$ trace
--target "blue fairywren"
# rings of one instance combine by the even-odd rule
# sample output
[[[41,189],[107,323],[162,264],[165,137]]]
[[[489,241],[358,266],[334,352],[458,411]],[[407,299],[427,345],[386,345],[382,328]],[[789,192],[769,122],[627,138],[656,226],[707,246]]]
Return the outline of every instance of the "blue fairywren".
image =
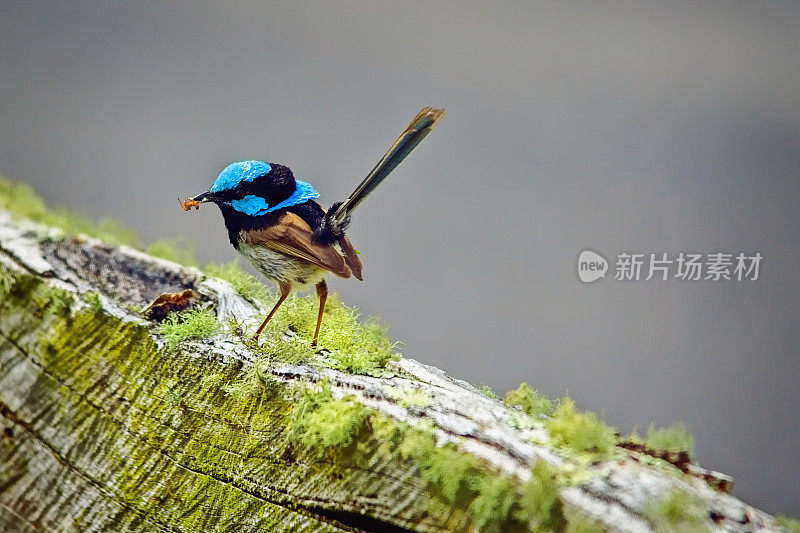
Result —
[[[279,299],[255,334],[255,340],[292,290],[301,290],[315,285],[320,304],[312,346],[317,344],[327,293],[326,275],[330,272],[342,278],[355,277],[362,281],[362,265],[355,249],[345,234],[353,211],[425,137],[445,115],[444,110],[426,107],[421,110],[364,180],[345,201],[335,203],[326,211],[314,200],[320,196],[311,184],[295,178],[287,166],[255,160],[235,162],[224,168],[208,191],[181,202],[183,209],[198,208],[201,203],[213,202],[221,209],[231,245],[261,273],[276,284],[280,293]]]

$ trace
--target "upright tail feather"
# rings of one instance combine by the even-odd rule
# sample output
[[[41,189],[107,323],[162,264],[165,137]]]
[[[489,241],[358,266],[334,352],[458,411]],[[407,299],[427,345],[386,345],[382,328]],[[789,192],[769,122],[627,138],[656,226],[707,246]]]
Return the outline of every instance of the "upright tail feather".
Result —
[[[445,115],[445,109],[426,107],[420,111],[376,165],[348,198],[343,202],[332,205],[325,217],[322,226],[316,231],[318,239],[323,241],[334,239],[341,235],[349,222],[350,215],[361,202],[379,186],[382,182],[409,154],[429,133]]]

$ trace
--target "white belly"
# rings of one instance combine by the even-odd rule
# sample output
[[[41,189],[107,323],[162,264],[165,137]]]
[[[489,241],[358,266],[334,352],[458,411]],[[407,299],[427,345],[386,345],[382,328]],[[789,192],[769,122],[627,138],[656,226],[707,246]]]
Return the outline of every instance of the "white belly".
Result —
[[[247,244],[240,241],[238,251],[245,258],[260,272],[267,278],[277,284],[284,283],[289,283],[293,290],[303,290],[317,284],[325,278],[327,271],[310,262],[262,247]]]

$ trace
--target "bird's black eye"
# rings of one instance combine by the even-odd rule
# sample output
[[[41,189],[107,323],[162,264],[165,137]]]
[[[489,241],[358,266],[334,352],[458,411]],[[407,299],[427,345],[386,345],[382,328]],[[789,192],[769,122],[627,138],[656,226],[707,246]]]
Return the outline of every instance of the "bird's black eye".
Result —
[[[237,187],[216,192],[214,194],[216,201],[227,202],[241,199],[251,194],[250,189],[250,182],[242,182]]]
[[[240,187],[237,188],[227,192],[226,198],[225,199],[226,201],[237,200],[247,196],[247,192]]]

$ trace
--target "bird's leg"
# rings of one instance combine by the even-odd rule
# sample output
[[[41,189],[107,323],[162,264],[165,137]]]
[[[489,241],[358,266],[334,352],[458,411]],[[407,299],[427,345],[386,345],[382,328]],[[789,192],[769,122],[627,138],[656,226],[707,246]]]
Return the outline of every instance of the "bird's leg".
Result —
[[[319,305],[319,309],[318,318],[314,335],[311,345],[316,347],[321,324],[324,312],[325,304],[328,292],[326,281],[323,280],[316,285],[316,291],[320,301]]]
[[[283,302],[290,293],[291,287],[288,283],[279,283],[279,289],[281,294],[277,302],[264,321],[258,329],[253,338],[255,342],[264,328],[268,322],[272,317],[278,308]]]

